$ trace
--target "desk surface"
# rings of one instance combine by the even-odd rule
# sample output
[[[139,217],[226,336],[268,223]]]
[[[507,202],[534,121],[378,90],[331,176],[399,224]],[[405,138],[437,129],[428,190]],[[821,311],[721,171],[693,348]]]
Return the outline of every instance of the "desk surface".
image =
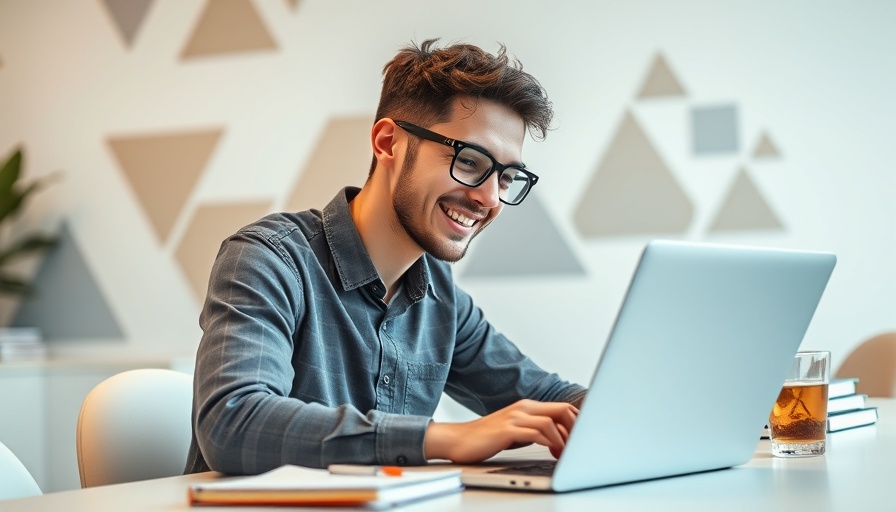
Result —
[[[878,407],[880,418],[877,425],[829,434],[827,452],[822,458],[783,459],[771,457],[769,441],[760,441],[755,454],[749,463],[730,469],[555,495],[551,494],[489,491],[468,489],[461,493],[425,501],[398,508],[403,511],[480,510],[496,511],[599,510],[747,511],[810,510],[817,512],[840,511],[896,511],[893,488],[896,484],[896,399],[872,399],[870,404]],[[218,478],[217,473],[203,473],[147,481],[47,494],[43,496],[0,502],[0,512],[61,510],[90,512],[105,511],[191,510],[187,502],[187,488],[192,483]],[[216,507],[212,509],[246,512],[253,509],[271,512],[275,508]],[[192,510],[213,510],[203,506]]]

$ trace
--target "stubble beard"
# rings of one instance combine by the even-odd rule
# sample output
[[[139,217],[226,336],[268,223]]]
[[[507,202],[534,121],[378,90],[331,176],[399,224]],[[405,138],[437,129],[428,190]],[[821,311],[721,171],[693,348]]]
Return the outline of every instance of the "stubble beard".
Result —
[[[398,181],[392,202],[396,217],[401,227],[414,242],[427,253],[444,262],[455,263],[464,257],[469,247],[470,242],[477,236],[487,224],[483,225],[468,238],[460,235],[449,236],[451,241],[444,241],[443,236],[428,229],[424,220],[425,213],[422,209],[415,211],[418,199],[423,195],[412,183],[413,174],[418,171],[414,165],[416,152],[405,155],[404,169]],[[459,200],[443,197],[436,202],[459,203]],[[460,244],[466,238],[466,243]]]

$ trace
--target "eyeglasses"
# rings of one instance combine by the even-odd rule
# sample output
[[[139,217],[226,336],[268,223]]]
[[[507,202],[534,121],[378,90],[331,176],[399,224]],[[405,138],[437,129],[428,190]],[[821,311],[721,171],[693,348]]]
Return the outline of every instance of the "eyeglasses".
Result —
[[[504,165],[498,162],[483,148],[438,134],[429,130],[405,121],[395,121],[397,125],[409,133],[421,138],[432,141],[454,148],[455,154],[451,162],[450,175],[456,181],[468,187],[477,187],[486,181],[493,173],[498,172],[499,180],[499,198],[501,202],[511,205],[516,205],[520,204],[538,180],[538,176],[517,165]]]

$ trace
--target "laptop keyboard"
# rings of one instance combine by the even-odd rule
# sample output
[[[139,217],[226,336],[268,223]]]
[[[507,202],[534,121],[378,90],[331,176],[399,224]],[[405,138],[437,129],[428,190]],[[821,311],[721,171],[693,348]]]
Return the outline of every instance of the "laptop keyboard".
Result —
[[[554,471],[556,464],[556,460],[548,460],[546,461],[523,465],[506,467],[489,471],[487,473],[502,474],[510,474],[532,476],[551,476]]]

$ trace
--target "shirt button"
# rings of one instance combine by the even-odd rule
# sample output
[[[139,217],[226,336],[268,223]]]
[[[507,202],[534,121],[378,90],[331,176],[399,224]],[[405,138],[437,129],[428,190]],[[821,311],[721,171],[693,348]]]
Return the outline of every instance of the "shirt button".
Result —
[[[389,384],[390,381],[390,377],[387,375],[386,374],[383,378],[383,382],[386,384]]]
[[[396,459],[396,463],[399,465],[406,465],[408,461],[407,457],[403,455],[399,455]]]
[[[383,329],[384,331],[388,331],[390,327],[390,323],[387,321],[383,323]]]

